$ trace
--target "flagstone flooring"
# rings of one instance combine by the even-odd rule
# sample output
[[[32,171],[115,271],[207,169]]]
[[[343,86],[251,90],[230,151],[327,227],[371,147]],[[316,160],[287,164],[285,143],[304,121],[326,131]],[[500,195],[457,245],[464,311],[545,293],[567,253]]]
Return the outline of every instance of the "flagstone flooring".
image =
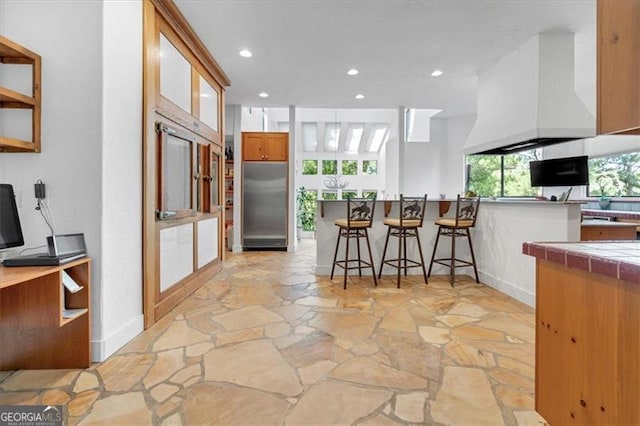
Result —
[[[106,360],[86,370],[60,370],[0,372],[0,404],[33,404],[64,405],[69,424],[140,425],[253,424],[344,424],[385,425],[415,423],[438,425],[538,425],[544,423],[534,410],[534,310],[488,287],[474,283],[468,276],[458,276],[455,289],[450,287],[446,277],[433,277],[426,287],[418,275],[407,277],[398,291],[392,277],[383,278],[377,289],[369,277],[350,277],[347,290],[342,290],[342,280],[313,275],[315,246],[304,240],[295,253],[273,252],[250,252],[228,256],[224,271],[153,326]]]

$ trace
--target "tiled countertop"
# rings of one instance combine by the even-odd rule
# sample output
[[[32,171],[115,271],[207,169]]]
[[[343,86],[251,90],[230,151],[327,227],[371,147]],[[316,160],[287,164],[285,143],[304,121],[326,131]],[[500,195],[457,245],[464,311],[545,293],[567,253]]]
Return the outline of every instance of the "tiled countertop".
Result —
[[[640,212],[636,211],[620,210],[607,210],[587,209],[583,209],[582,212],[584,216],[612,217],[620,219],[629,219],[640,220]]]
[[[581,226],[586,227],[596,226],[613,227],[635,227],[637,224],[626,222],[621,222],[605,220],[584,220],[581,222]]]
[[[565,243],[551,242],[547,243],[541,242],[532,243],[528,242],[523,243],[522,250],[523,254],[546,260],[566,266],[604,275],[618,279],[640,284],[640,241],[594,241],[592,242],[569,242]]]

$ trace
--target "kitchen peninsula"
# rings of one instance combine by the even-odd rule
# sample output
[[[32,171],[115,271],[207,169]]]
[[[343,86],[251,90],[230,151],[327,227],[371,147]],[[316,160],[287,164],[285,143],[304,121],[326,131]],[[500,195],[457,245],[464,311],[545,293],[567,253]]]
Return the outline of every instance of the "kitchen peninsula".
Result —
[[[521,248],[522,242],[534,240],[561,241],[578,241],[580,237],[580,204],[543,201],[503,200],[488,200],[482,199],[475,228],[471,231],[480,281],[531,306],[535,304],[535,263],[533,259],[523,254]],[[337,233],[334,221],[346,215],[346,201],[338,200],[318,200],[316,260],[316,275],[330,275]],[[429,261],[435,242],[437,227],[434,223],[440,216],[453,217],[455,213],[455,200],[444,200],[428,199],[425,220],[420,232],[425,261]],[[386,234],[386,226],[382,223],[386,215],[397,218],[399,201],[376,201],[373,226],[369,233],[374,263],[378,271]],[[469,253],[467,241],[460,241],[456,248],[458,258],[469,258]],[[440,242],[439,253],[447,253],[451,242],[446,239]],[[417,257],[417,247],[413,243],[408,245],[407,252],[410,258]],[[448,274],[448,268],[434,264],[433,274]],[[472,274],[471,270],[460,268],[458,274]],[[408,272],[412,274],[421,273],[418,267]],[[390,269],[384,269],[383,274],[395,273]],[[396,247],[393,241],[390,251]]]
[[[601,241],[576,243],[523,243],[523,253],[536,258],[536,410],[551,424],[617,424],[634,425],[640,423],[640,411],[637,406],[638,393],[640,345],[640,276],[640,241],[606,242]]]

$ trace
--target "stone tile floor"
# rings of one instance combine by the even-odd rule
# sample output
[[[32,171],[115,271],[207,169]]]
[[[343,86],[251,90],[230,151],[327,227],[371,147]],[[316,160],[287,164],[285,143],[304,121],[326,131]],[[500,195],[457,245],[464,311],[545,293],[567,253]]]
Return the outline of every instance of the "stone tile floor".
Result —
[[[531,308],[464,276],[456,277],[456,288],[450,288],[446,276],[432,278],[426,287],[419,276],[409,276],[398,291],[392,277],[384,278],[376,289],[370,277],[350,277],[347,291],[343,290],[341,277],[331,282],[327,276],[313,276],[315,245],[304,240],[295,253],[273,252],[250,252],[228,256],[224,271],[153,326],[108,359],[85,370],[60,370],[0,372],[0,404],[33,404],[64,405],[69,424],[141,425],[252,424],[348,424],[379,425],[417,423],[439,425],[538,425],[544,423],[534,410],[534,313]]]

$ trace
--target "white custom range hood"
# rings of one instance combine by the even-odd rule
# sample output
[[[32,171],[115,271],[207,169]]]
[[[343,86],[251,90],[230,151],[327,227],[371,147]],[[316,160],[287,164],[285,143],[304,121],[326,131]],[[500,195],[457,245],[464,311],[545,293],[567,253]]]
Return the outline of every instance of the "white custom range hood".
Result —
[[[463,151],[468,154],[505,154],[566,141],[595,136],[595,119],[575,92],[574,83],[574,34],[563,32],[547,32],[538,34],[479,76],[477,120],[467,139]]]

